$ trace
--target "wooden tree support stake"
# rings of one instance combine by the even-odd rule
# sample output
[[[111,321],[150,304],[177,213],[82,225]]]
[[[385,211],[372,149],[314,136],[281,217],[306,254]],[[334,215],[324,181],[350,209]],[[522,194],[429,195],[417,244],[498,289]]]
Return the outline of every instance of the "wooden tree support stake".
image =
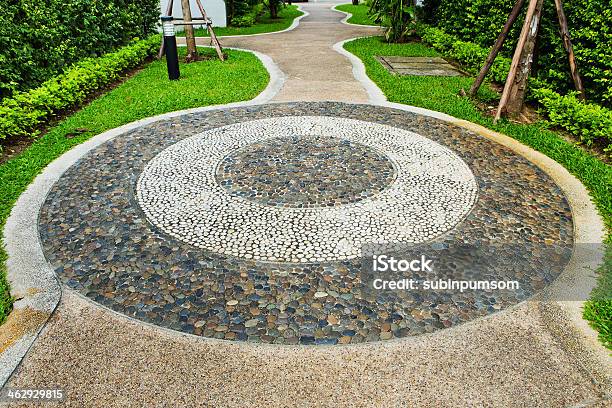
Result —
[[[562,0],[555,0],[555,4],[560,27],[560,30],[563,43],[565,49],[568,54],[570,69],[575,88],[579,94],[579,98],[584,101],[586,99],[585,92],[578,70],[575,60],[575,58],[569,32],[567,21],[562,4]]]
[[[498,108],[495,116],[494,123],[498,121],[503,113],[512,116],[520,114],[522,108],[532,61],[542,8],[543,0],[530,0],[525,20],[512,61]]]
[[[225,61],[225,56],[222,49],[221,45],[218,40],[215,34],[211,24],[202,5],[201,0],[195,0],[202,15],[202,18],[209,21],[206,25],[207,25],[207,29],[211,39],[211,42],[215,48],[218,56],[221,61]]]
[[[487,74],[492,66],[496,57],[503,45],[512,26],[516,20],[521,10],[525,0],[517,0],[505,24],[487,58],[477,77],[471,87],[469,93],[472,97],[476,95]]]

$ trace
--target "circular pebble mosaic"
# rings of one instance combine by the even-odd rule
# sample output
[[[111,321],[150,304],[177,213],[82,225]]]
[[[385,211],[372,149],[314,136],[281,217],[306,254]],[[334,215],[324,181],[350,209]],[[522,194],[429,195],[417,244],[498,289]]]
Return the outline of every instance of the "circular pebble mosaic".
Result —
[[[567,263],[574,243],[571,210],[561,190],[545,173],[515,152],[467,130],[436,119],[385,107],[327,102],[275,104],[217,110],[178,116],[139,127],[95,148],[64,173],[50,191],[40,213],[38,229],[45,256],[64,285],[116,311],[147,322],[194,335],[227,340],[285,344],[343,344],[385,340],[422,334],[450,327],[499,311],[533,296],[555,279]],[[217,206],[213,216],[235,235],[219,235],[229,244],[245,239],[234,225],[272,223],[261,214],[286,217],[285,222],[329,214],[329,222],[340,216],[339,225],[355,239],[371,230],[373,238],[395,238],[377,220],[399,219],[417,214],[437,225],[431,214],[444,214],[440,221],[444,233],[428,228],[428,222],[416,217],[405,238],[425,241],[420,244],[428,254],[439,253],[443,247],[451,256],[447,268],[466,272],[452,277],[474,278],[469,258],[486,259],[486,279],[518,279],[520,291],[415,292],[376,292],[364,289],[363,258],[349,252],[329,255],[333,260],[294,262],[248,259],[255,250],[227,252],[214,245],[215,239],[200,234],[186,235],[187,228],[179,222],[176,235],[171,234],[172,224],[163,225],[175,210],[193,216],[185,221],[193,226],[202,225],[217,233],[202,206],[204,202]],[[281,202],[260,181],[266,178],[247,177],[257,163],[237,165],[237,160],[257,156],[256,151],[283,159],[267,165],[284,169],[304,152],[314,152],[321,143],[327,143],[333,153],[325,160],[329,173],[347,174],[369,163],[376,172],[356,177],[355,187],[341,187],[339,192],[310,190]],[[364,218],[364,210],[376,205],[390,191],[419,191],[419,183],[429,183],[424,196],[448,201],[449,209],[429,200],[423,210],[403,197],[390,197],[380,213]],[[316,235],[304,229],[283,235],[290,239]],[[342,163],[342,158],[354,151],[366,154],[350,163]],[[251,222],[229,219],[227,213],[251,218]],[[317,176],[322,185],[332,181],[322,172]],[[329,240],[322,240],[318,248],[334,248]],[[296,179],[286,171],[280,177],[286,181]],[[560,251],[544,251],[546,245],[555,245]],[[333,207],[315,204],[339,200]],[[277,258],[294,260],[279,250]],[[332,230],[321,220],[317,228]],[[342,143],[350,143],[351,149],[342,150]],[[345,215],[357,217],[353,225]],[[369,239],[363,253],[375,242]],[[292,140],[302,141],[298,150]]]
[[[274,118],[240,123],[211,130],[184,140],[164,150],[147,165],[138,181],[137,196],[143,211],[154,225],[170,235],[198,247],[223,254],[264,261],[301,262],[320,262],[359,257],[363,244],[395,241],[416,243],[429,240],[449,230],[467,214],[476,200],[477,186],[469,167],[453,152],[437,143],[412,132],[374,123],[343,118],[302,116]],[[297,200],[290,194],[282,202],[299,206],[312,189],[311,202],[325,204],[315,208],[296,208],[269,204],[267,196],[244,199],[244,189],[227,187],[233,179],[250,191],[285,192],[289,189],[297,190]],[[338,194],[347,198],[348,203],[328,204]],[[359,160],[349,164],[350,155],[364,153]],[[242,172],[226,173],[232,167],[242,167]],[[256,162],[258,154],[265,167],[259,170]],[[351,173],[358,173],[357,182],[353,185]],[[368,185],[368,179],[373,179],[374,192]],[[264,183],[256,174],[264,174]],[[267,172],[280,169],[280,174]]]
[[[216,178],[218,183],[229,191],[232,196],[248,199],[267,205],[301,208],[331,207],[358,201],[373,196],[388,186],[395,178],[395,170],[390,160],[382,154],[360,144],[348,140],[325,136],[303,136],[293,135],[250,144],[226,156],[218,167]]]

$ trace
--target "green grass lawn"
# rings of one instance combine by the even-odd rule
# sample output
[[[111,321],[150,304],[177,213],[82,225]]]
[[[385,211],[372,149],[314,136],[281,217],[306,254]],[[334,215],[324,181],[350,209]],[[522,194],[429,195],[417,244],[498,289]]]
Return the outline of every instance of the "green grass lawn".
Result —
[[[296,5],[287,5],[280,10],[278,14],[279,18],[275,19],[270,18],[269,13],[264,14],[258,18],[256,24],[249,27],[222,27],[214,28],[214,31],[217,36],[223,36],[246,35],[275,32],[285,30],[292,24],[293,20],[303,14],[297,7]],[[207,37],[208,33],[207,30],[200,28],[196,28],[195,35],[199,37]],[[184,36],[183,32],[177,34],[177,36]]]
[[[368,14],[369,7],[363,3],[356,6],[349,4],[344,4],[336,6],[335,9],[346,12],[353,14],[347,21],[348,23],[362,25],[377,25],[376,23]]]
[[[257,57],[250,53],[231,50],[227,50],[228,60],[221,63],[210,48],[200,48],[200,54],[211,58],[197,63],[181,64],[181,79],[177,81],[168,81],[165,60],[154,61],[146,65],[140,72],[109,92],[93,101],[49,130],[46,134],[19,155],[0,166],[0,230],[4,225],[13,204],[39,172],[49,163],[71,148],[97,134],[139,119],[172,111],[218,104],[222,104],[252,99],[266,87],[269,81],[269,74]],[[6,252],[0,248],[0,324],[12,309],[6,277]],[[77,132],[78,128],[89,129],[84,133]],[[179,52],[184,54],[185,50],[180,48]]]
[[[420,43],[390,44],[383,41],[381,37],[371,37],[355,40],[344,45],[345,49],[359,57],[366,67],[367,74],[381,89],[387,97],[389,101],[421,107],[441,112],[476,123],[509,136],[545,154],[565,167],[583,183],[589,191],[609,231],[612,231],[612,167],[567,141],[552,131],[547,129],[545,123],[538,123],[527,125],[503,121],[493,124],[492,118],[481,113],[473,101],[466,97],[458,96],[461,89],[468,90],[474,78],[465,77],[396,76],[388,72],[375,57],[380,55],[391,56],[435,56],[440,54]],[[592,299],[585,309],[585,316],[599,331],[601,340],[607,347],[612,348],[612,328],[611,324],[612,310],[612,236],[608,236],[608,248],[606,260],[600,269],[599,287],[593,292]],[[485,86],[478,94],[480,99],[493,101],[499,97]]]

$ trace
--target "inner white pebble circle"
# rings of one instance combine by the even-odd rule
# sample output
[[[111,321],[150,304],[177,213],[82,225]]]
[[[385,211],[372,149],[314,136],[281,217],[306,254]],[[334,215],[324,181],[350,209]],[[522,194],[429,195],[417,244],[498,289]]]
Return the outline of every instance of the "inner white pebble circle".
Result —
[[[149,221],[170,236],[200,248],[221,254],[264,261],[287,262],[310,262],[314,259],[341,260],[360,257],[363,244],[396,242],[417,243],[430,240],[452,229],[469,213],[477,198],[477,183],[467,164],[451,150],[429,139],[412,132],[385,125],[345,118],[318,116],[292,116],[271,118],[239,123],[213,129],[185,139],[162,151],[146,165],[137,182],[137,200]],[[266,205],[232,196],[216,182],[215,174],[218,164],[229,154],[250,144],[289,135],[320,135],[353,141],[372,148],[386,156],[394,165],[398,176],[387,188],[375,195],[357,202],[331,207],[309,208],[291,208]]]

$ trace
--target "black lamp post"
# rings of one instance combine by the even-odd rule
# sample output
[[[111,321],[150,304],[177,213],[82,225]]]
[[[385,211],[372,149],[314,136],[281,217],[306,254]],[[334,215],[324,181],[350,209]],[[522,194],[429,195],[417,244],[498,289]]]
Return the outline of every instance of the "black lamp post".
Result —
[[[166,57],[168,74],[170,80],[177,80],[180,76],[177,47],[174,24],[172,16],[163,16],[161,17],[164,40],[164,45]]]

